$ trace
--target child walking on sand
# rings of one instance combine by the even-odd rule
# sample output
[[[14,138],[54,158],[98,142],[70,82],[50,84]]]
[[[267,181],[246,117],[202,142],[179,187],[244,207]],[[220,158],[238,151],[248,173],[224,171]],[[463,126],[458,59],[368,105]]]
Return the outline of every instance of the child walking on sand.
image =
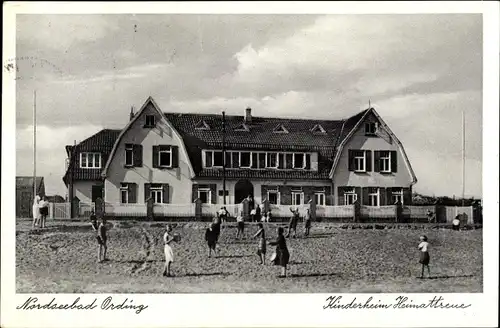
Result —
[[[289,260],[290,255],[286,244],[286,240],[284,236],[283,237],[284,230],[282,227],[278,227],[277,232],[278,236],[275,242],[270,242],[269,245],[276,245],[275,257],[274,260],[274,265],[278,265],[282,267],[282,274],[278,277],[282,278],[286,277],[286,271]]]
[[[245,224],[243,214],[243,212],[240,212],[240,215],[236,218],[237,222],[237,233],[236,238],[239,239],[240,237],[244,237],[244,232]]]
[[[99,245],[98,254],[98,262],[106,261],[108,260],[106,256],[107,252],[107,233],[106,222],[105,218],[102,218],[97,230],[97,240]]]
[[[170,270],[171,264],[174,260],[173,250],[169,244],[173,241],[175,240],[174,237],[171,232],[173,228],[169,225],[167,225],[167,228],[165,233],[163,237],[164,244],[165,264],[163,274],[163,276],[171,277],[171,272]]]
[[[305,236],[308,236],[310,232],[311,224],[311,218],[310,209],[307,209],[306,212],[304,219],[305,232]]]
[[[292,229],[293,231],[293,237],[294,239],[296,237],[296,233],[297,225],[299,218],[299,210],[297,207],[296,209],[290,208],[290,210],[292,213],[292,215],[289,222],[288,232],[286,236],[287,238],[290,236]]]
[[[33,219],[32,228],[36,228],[34,227],[39,224],[40,213],[39,208],[40,196],[36,195],[35,199],[34,197],[33,207],[32,205]]]
[[[209,228],[206,229],[205,235],[205,239],[208,245],[209,249],[209,255],[208,255],[210,258],[213,249],[215,256],[216,254],[217,235],[214,229],[214,225],[212,222],[209,227]]]
[[[262,223],[259,223],[258,226],[259,230],[257,232],[253,237],[253,238],[260,237],[259,242],[257,253],[259,256],[261,261],[260,264],[265,264],[266,244],[266,242],[265,231]]]
[[[420,251],[420,258],[419,263],[423,264],[422,265],[421,278],[425,277],[424,276],[424,268],[427,267],[428,271],[429,278],[431,274],[429,264],[430,260],[429,251],[428,253],[429,243],[426,241],[428,240],[427,236],[424,235],[420,237],[420,245],[419,243],[418,248]]]

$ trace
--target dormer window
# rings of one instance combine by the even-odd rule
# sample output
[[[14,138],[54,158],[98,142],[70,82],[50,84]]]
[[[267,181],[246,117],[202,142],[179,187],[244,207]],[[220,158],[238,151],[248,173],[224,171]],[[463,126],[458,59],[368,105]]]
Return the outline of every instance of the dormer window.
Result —
[[[376,135],[376,133],[378,129],[378,123],[374,122],[369,122],[365,123],[365,135]]]
[[[154,127],[156,122],[155,121],[155,116],[153,115],[145,115],[145,122],[144,127],[150,128]]]
[[[250,130],[248,126],[249,125],[247,125],[243,123],[244,124],[241,124],[234,129],[234,131],[248,132]]]
[[[318,124],[314,126],[311,130],[311,132],[316,133],[326,133],[326,130],[320,125]]]
[[[97,168],[101,168],[101,154],[99,153],[87,152],[84,152],[80,153],[80,168],[90,168],[88,169]]]
[[[198,130],[210,130],[210,126],[203,120],[201,120],[195,125],[195,129]]]
[[[288,131],[284,126],[280,124],[281,125],[276,126],[273,131],[275,133],[288,133]]]

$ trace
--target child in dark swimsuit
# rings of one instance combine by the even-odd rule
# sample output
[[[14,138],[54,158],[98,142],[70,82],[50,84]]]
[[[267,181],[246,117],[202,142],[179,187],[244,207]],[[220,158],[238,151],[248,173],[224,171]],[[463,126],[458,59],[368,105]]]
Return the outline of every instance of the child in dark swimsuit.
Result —
[[[209,249],[209,257],[211,257],[212,249],[216,255],[216,249],[217,239],[218,237],[216,232],[214,229],[214,225],[212,222],[209,227],[209,228],[206,229],[205,235],[205,239],[208,245]]]
[[[276,257],[274,260],[274,265],[278,265],[282,267],[282,274],[278,277],[282,278],[286,277],[286,273],[287,265],[289,262],[290,255],[288,249],[287,250],[286,240],[284,236],[283,235],[284,230],[282,227],[278,227],[278,236],[275,242],[271,242],[268,244],[272,245],[276,245]]]
[[[260,264],[265,264],[266,245],[266,241],[265,232],[262,222],[258,224],[259,229],[255,235],[254,234],[253,238],[260,237],[259,242],[257,253],[259,256],[261,261]]]
[[[98,258],[98,262],[106,261],[108,260],[106,256],[107,250],[107,236],[106,219],[102,218],[97,230],[97,239],[99,246]]]

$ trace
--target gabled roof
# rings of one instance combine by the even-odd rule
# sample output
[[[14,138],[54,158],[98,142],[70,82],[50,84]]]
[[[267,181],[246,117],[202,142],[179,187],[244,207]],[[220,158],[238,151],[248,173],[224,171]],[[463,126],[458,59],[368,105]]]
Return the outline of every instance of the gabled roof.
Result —
[[[105,163],[121,131],[122,130],[110,129],[104,129],[84,140],[75,146],[66,146],[66,150],[68,155],[71,159],[67,170],[63,178],[64,183],[67,185],[71,168],[73,171],[73,180],[101,180],[101,169],[81,169],[75,162],[76,158],[70,155],[73,151],[73,155],[83,152],[98,152],[102,154],[101,163]]]
[[[329,171],[333,163],[333,157],[335,153],[335,147],[345,121],[341,120],[323,120],[257,117],[253,116],[251,122],[246,123],[250,129],[244,132],[234,131],[244,123],[244,116],[238,116],[226,115],[226,133],[225,138],[227,149],[240,149],[290,151],[315,151],[319,153],[318,164],[318,172],[294,171],[230,170],[226,171],[228,178],[252,177],[261,178],[295,178],[318,179],[328,179]],[[182,137],[196,176],[201,178],[217,177],[221,174],[218,170],[202,169],[201,153],[202,149],[222,149],[222,115],[214,114],[164,113],[168,120],[176,129]],[[207,122],[211,127],[211,131],[202,131],[191,128],[201,120]],[[326,130],[326,134],[315,134],[310,131],[312,127],[319,124]],[[288,133],[274,133],[275,126],[286,126]]]

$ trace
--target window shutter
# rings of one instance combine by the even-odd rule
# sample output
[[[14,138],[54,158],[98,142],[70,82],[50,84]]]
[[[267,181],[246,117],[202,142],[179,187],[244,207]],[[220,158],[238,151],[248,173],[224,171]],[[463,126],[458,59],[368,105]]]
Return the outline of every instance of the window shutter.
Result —
[[[137,203],[137,184],[133,183],[129,183],[128,185],[129,191],[129,200],[128,198],[129,203]]]
[[[394,205],[394,202],[392,198],[392,188],[385,188],[384,193],[386,195],[385,200],[386,198],[386,205]]]
[[[147,183],[145,184],[144,185],[144,202],[146,203],[148,199],[150,196],[150,188],[151,184]]]
[[[337,190],[338,196],[337,205],[345,205],[344,194],[344,188],[342,187],[338,187]]]
[[[226,151],[225,156],[225,167],[227,168],[231,168],[231,153]]]
[[[371,172],[372,170],[372,151],[370,150],[366,150],[366,170],[367,172]]]
[[[178,146],[171,146],[172,158],[172,168],[176,168],[179,167],[179,159],[178,150]]]
[[[310,154],[306,154],[305,157],[305,168],[306,170],[310,170],[311,168],[311,156]]]
[[[293,167],[293,154],[287,154],[285,155],[286,163],[286,169],[292,169]],[[282,167],[281,163],[280,165],[280,169]],[[284,155],[279,154],[282,156]],[[280,159],[281,161],[281,158]]]
[[[239,158],[239,152],[233,152],[232,154],[233,168],[238,168],[240,167]]]
[[[163,203],[169,203],[169,184],[164,184],[162,185],[163,193]]]
[[[374,172],[380,172],[380,151],[374,151]]]
[[[397,151],[391,151],[391,171],[394,173],[398,172],[397,171]]]
[[[253,153],[251,154],[252,158],[252,163],[251,168],[258,168],[258,153]]]
[[[379,188],[379,204],[380,206],[391,205],[386,203],[386,189],[384,188]]]
[[[288,186],[280,186],[279,188],[281,201],[280,199],[281,205],[291,205],[291,188]]]
[[[194,202],[198,197],[198,186],[197,184],[193,184],[192,187],[192,202]]]
[[[142,145],[138,144],[134,144],[133,147],[133,162],[135,167],[142,167],[143,163],[143,153],[142,149],[143,149]]]
[[[212,204],[216,204],[217,202],[217,185],[215,184],[210,184],[211,198],[211,202]]]
[[[364,190],[362,190],[366,188],[356,187],[355,186],[355,191],[357,195],[357,199],[360,205],[364,205],[365,200],[366,196],[365,198]]]
[[[153,146],[152,149],[152,167],[154,168],[158,168],[159,166],[159,146]]]
[[[348,151],[348,170],[350,171],[354,171],[355,164],[354,163],[354,151],[350,149]]]
[[[411,205],[412,201],[411,192],[410,188],[403,188],[403,204],[406,206]]]

